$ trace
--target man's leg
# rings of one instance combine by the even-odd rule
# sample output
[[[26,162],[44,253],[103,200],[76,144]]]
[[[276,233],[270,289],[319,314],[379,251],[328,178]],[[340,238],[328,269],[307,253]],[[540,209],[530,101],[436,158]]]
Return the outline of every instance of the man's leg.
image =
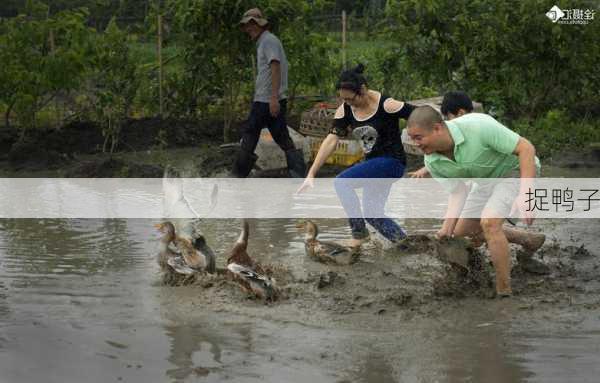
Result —
[[[531,233],[516,229],[507,227],[505,227],[504,231],[507,238],[510,243],[515,243],[521,245],[525,251],[531,255],[541,247],[545,241],[545,235],[541,233]]]
[[[481,218],[481,225],[482,231],[490,252],[492,262],[494,266],[496,277],[496,291],[499,296],[510,296],[512,293],[510,280],[511,262],[508,241],[503,229],[504,218]],[[481,217],[487,217],[495,215],[486,213],[485,209]]]
[[[288,132],[286,118],[287,100],[280,100],[280,111],[277,117],[273,117],[269,115],[268,128],[274,140],[285,153],[290,176],[294,178],[303,178],[306,174],[306,164],[304,160],[302,149],[296,149],[294,144]]]
[[[533,254],[542,246],[545,240],[545,235],[540,233],[531,233],[513,228],[509,228],[505,226],[503,230],[508,242],[518,244],[522,246],[524,251],[517,252],[517,258],[520,268],[527,272],[537,274],[548,274],[550,270],[547,265],[533,258]],[[479,219],[474,219],[460,218],[455,229],[454,235],[462,237],[469,237],[475,247],[481,246],[484,240]]]
[[[509,242],[521,245],[526,254],[530,256],[542,246],[545,240],[545,235],[540,233],[530,233],[525,231],[507,227],[503,227],[504,234]],[[455,236],[464,237],[469,237],[476,247],[480,246],[483,239],[482,234],[482,230],[479,219],[471,218],[460,218],[456,226],[454,233]]]
[[[460,218],[457,223],[455,228],[454,235],[460,237],[469,237],[473,243],[474,246],[477,247],[481,246],[483,242],[482,227],[481,229],[480,219],[474,218]]]
[[[545,275],[550,273],[550,268],[542,262],[533,258],[533,254],[544,244],[546,238],[544,234],[540,233],[530,233],[520,230],[505,227],[504,231],[509,242],[518,244],[523,247],[523,251],[517,251],[517,261],[522,270],[535,274]]]
[[[264,103],[253,102],[247,125],[242,133],[240,149],[237,154],[233,167],[232,172],[233,177],[243,178],[247,177],[252,169],[258,157],[253,153],[259,140],[260,132],[267,122],[265,112],[268,113],[268,104]]]

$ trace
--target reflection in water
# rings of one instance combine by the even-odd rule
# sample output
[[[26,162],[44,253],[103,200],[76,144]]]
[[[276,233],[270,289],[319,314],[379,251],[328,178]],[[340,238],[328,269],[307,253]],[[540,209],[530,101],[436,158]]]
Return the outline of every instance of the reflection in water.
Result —
[[[93,382],[115,381],[119,375],[126,381],[151,381],[161,376],[174,380],[278,382],[341,382],[342,375],[352,382],[432,381],[449,382],[490,382],[549,381],[558,370],[574,369],[560,378],[576,377],[590,381],[596,376],[598,333],[579,339],[577,332],[567,333],[564,339],[524,336],[513,329],[518,310],[502,301],[472,300],[447,303],[454,306],[447,315],[434,320],[409,321],[398,328],[384,327],[378,334],[358,329],[352,331],[334,328],[329,323],[320,328],[275,322],[262,318],[237,318],[235,323],[227,323],[234,315],[208,312],[210,308],[198,307],[207,317],[200,319],[195,307],[186,309],[187,295],[199,293],[192,288],[163,288],[154,284],[158,279],[154,257],[157,234],[148,220],[0,220],[0,380],[19,383],[33,381],[79,381],[80,371],[85,371]],[[261,261],[284,264],[299,273],[317,266],[304,257],[302,234],[297,231],[294,220],[252,220],[249,252]],[[208,241],[218,254],[220,265],[240,231],[239,220],[205,220],[202,227]],[[319,220],[324,239],[337,240],[350,237],[346,220]],[[429,231],[439,222],[411,221],[404,223],[409,231]],[[55,378],[47,378],[44,368],[26,370],[23,366],[26,358],[41,366],[50,365]],[[572,228],[561,222],[562,228],[572,233],[583,229],[574,222]],[[114,349],[107,340],[127,344],[127,349]],[[593,232],[598,229],[596,223],[585,225],[584,229]],[[286,302],[269,310],[287,310]],[[180,318],[172,313],[182,306]],[[95,357],[109,353],[118,358]],[[162,293],[170,296],[161,301]]]
[[[0,280],[0,320],[9,316],[10,310],[7,298],[8,298],[7,291],[7,289],[4,284],[5,284],[4,281]],[[1,262],[0,264],[0,271],[1,269]]]
[[[25,313],[32,318],[41,318],[52,313],[86,313],[90,304],[94,305],[107,299],[119,300],[122,295],[131,300],[138,293],[143,294],[152,276],[148,271],[156,267],[148,263],[154,253],[149,249],[155,247],[151,234],[153,229],[147,220],[98,220],[94,219],[70,220],[1,219],[0,227],[0,320],[7,320],[11,316],[17,319]],[[140,272],[136,282],[130,278],[130,283],[115,283],[118,274],[131,272],[137,268]],[[143,300],[131,302],[121,301],[119,305],[134,307],[133,303]],[[6,292],[7,298],[1,297]]]
[[[173,379],[182,380],[193,374],[198,375],[208,374],[208,368],[219,367],[222,363],[222,352],[217,339],[213,338],[204,326],[198,325],[194,326],[180,325],[178,326],[165,326],[166,334],[171,341],[170,353],[168,360],[177,367],[166,371],[166,375]]]
[[[509,336],[511,320],[514,314],[509,301],[504,302],[500,301],[482,308],[475,304],[465,305],[462,315],[456,317],[452,324],[439,328],[440,333],[439,352],[437,356],[445,367],[443,375],[447,377],[447,382],[463,382],[468,381],[498,383],[523,381],[533,375],[524,369],[521,361],[515,358],[513,339]]]
[[[396,382],[394,375],[394,370],[388,359],[388,355],[385,354],[374,350],[366,354],[363,362],[360,366],[354,382],[371,383],[375,382],[388,383],[392,383]]]
[[[6,269],[10,269],[11,273],[32,277],[42,275],[73,274],[86,275],[106,271],[113,271],[127,268],[133,264],[135,258],[130,255],[140,248],[140,242],[129,230],[127,220],[95,220],[91,219],[74,220],[0,219],[0,229],[2,233],[0,250],[5,254]]]

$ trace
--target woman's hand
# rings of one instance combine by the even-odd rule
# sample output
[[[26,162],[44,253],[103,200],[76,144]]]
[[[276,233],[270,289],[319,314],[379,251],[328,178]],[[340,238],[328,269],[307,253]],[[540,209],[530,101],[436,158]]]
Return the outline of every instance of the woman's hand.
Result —
[[[300,187],[297,189],[296,194],[299,194],[310,188],[314,188],[314,177],[312,176],[307,176]]]

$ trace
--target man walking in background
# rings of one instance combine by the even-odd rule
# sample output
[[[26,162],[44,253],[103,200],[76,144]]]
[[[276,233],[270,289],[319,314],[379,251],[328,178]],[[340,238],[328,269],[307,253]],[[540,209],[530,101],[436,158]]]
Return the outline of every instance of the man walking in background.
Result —
[[[242,134],[241,146],[234,163],[232,171],[233,176],[243,178],[248,176],[258,158],[254,153],[261,131],[264,127],[268,128],[274,140],[285,153],[290,177],[303,178],[306,172],[306,167],[301,149],[296,149],[288,131],[285,117],[287,103],[288,71],[288,64],[282,44],[276,36],[267,30],[268,21],[257,7],[245,12],[240,22],[241,28],[257,45],[257,74],[253,101],[248,123]]]

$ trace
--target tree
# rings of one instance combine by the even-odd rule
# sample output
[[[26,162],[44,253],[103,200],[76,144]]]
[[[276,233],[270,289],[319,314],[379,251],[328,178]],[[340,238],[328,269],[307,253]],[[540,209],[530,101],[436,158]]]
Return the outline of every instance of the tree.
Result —
[[[200,0],[172,0],[167,3],[167,13],[173,16],[176,28],[179,33],[183,47],[183,58],[185,75],[181,78],[187,82],[189,98],[186,107],[187,114],[194,114],[197,108],[206,108],[211,101],[220,100],[224,123],[224,140],[227,142],[235,138],[230,126],[234,117],[233,111],[240,98],[242,83],[250,77],[249,59],[252,45],[239,30],[238,23],[243,12],[254,5],[248,0],[237,1],[223,0],[204,1]]]
[[[0,102],[6,106],[5,123],[8,127],[10,123],[10,116],[14,111],[21,130],[20,140],[23,140],[27,129],[36,125],[36,114],[47,105],[61,92],[67,92],[77,87],[87,65],[90,30],[85,26],[86,12],[82,10],[65,11],[49,17],[47,5],[30,1],[24,13],[14,18],[2,21],[0,40],[0,59],[3,64],[0,68]]]
[[[463,88],[475,98],[493,106],[499,112],[504,112],[511,116],[523,115],[535,117],[552,108],[569,107],[586,99],[590,105],[597,105],[599,101],[600,75],[596,68],[600,58],[600,46],[597,42],[600,30],[600,23],[592,22],[587,25],[566,25],[554,24],[545,16],[549,3],[539,0],[512,1],[502,2],[487,0],[389,0],[387,10],[388,15],[394,21],[387,36],[401,45],[411,67],[420,72],[426,82],[441,88]]]
[[[103,34],[96,35],[95,50],[92,63],[91,84],[88,94],[88,98],[96,120],[100,122],[105,140],[103,146],[103,152],[107,151],[112,154],[118,145],[121,126],[128,114],[139,86],[139,77],[137,71],[137,65],[130,53],[126,31],[119,29],[114,18],[112,18]]]

